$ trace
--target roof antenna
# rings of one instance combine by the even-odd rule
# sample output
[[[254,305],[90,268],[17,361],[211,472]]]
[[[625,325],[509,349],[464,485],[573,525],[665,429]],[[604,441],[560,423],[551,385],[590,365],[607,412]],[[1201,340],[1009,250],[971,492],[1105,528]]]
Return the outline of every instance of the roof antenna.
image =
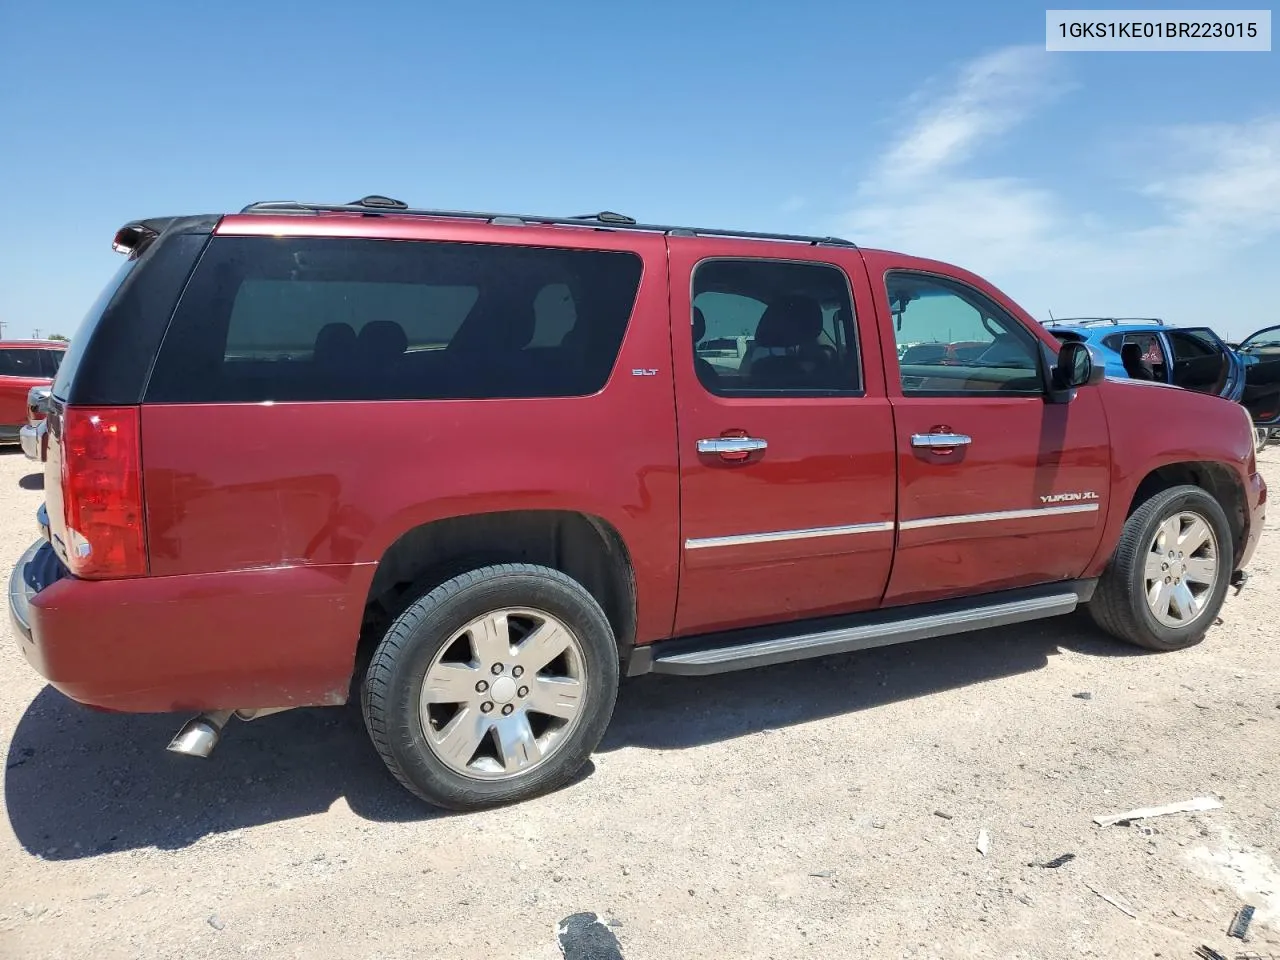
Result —
[[[1049,309],[1049,313],[1050,319],[1051,324],[1056,323],[1056,321],[1054,317],[1051,309]]]

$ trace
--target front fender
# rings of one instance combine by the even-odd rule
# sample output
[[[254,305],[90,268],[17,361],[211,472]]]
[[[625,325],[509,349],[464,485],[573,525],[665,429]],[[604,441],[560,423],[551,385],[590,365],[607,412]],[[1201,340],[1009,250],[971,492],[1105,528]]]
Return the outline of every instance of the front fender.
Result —
[[[1085,574],[1091,577],[1100,575],[1110,560],[1143,481],[1163,468],[1185,467],[1195,475],[1205,475],[1207,470],[1227,471],[1238,488],[1247,514],[1256,467],[1252,431],[1241,406],[1219,397],[1200,394],[1163,384],[1125,379],[1108,379],[1100,387],[1113,449],[1111,491],[1102,541]]]

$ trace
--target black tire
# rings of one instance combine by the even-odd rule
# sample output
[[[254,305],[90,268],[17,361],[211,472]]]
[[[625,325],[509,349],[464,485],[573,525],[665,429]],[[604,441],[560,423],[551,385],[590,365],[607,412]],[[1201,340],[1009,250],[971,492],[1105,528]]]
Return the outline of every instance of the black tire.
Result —
[[[408,607],[392,624],[374,653],[362,686],[362,708],[369,735],[389,770],[407,790],[433,805],[452,810],[473,810],[519,801],[561,788],[575,776],[598,744],[611,720],[619,682],[619,657],[613,632],[599,604],[580,583],[553,569],[530,564],[500,564],[472,570],[439,585]],[[454,771],[432,752],[423,730],[418,703],[427,669],[449,639],[471,621],[491,611],[512,607],[529,608],[553,615],[575,635],[581,648],[585,690],[577,720],[553,754],[527,771],[502,780],[475,779]]]
[[[1180,650],[1199,643],[1218,616],[1228,588],[1234,560],[1234,543],[1231,529],[1222,505],[1201,487],[1182,485],[1162,491],[1140,505],[1127,520],[1110,563],[1101,578],[1088,608],[1095,623],[1113,637],[1144,648],[1159,651]],[[1184,626],[1172,627],[1158,621],[1147,602],[1145,575],[1146,553],[1162,522],[1182,512],[1195,513],[1209,525],[1217,541],[1219,553],[1215,580],[1199,613]]]

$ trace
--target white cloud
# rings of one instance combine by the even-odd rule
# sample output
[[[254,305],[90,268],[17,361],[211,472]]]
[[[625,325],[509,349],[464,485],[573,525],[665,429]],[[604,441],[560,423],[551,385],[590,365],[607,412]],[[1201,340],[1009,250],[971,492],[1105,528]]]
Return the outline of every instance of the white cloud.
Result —
[[[1228,235],[1239,232],[1241,241],[1253,241],[1280,229],[1280,117],[1242,125],[1220,124],[1180,128],[1170,138],[1190,162],[1198,162],[1198,167],[1149,184],[1145,193],[1164,201],[1172,227],[1188,232],[1202,231]]]
[[[1040,48],[1014,47],[982,57],[962,68],[952,86],[940,95],[914,99],[914,114],[857,187],[852,206],[839,227],[856,241],[955,262],[989,277],[1041,318],[1054,313],[1137,312],[1162,315],[1173,322],[1214,324],[1235,337],[1276,319],[1267,270],[1257,271],[1257,263],[1280,258],[1274,244],[1280,237],[1280,117],[1134,132],[1137,169],[1128,171],[1134,194],[1125,206],[1146,214],[1144,222],[1118,219],[1109,209],[1083,210],[1067,202],[1053,186],[1013,177],[969,172],[985,150],[996,145],[1019,124],[1045,111],[1069,86],[1053,72],[1056,62]]]
[[[1053,83],[1046,59],[1049,55],[1038,47],[1016,46],[987,55],[965,66],[953,91],[922,110],[909,130],[884,156],[876,177],[886,185],[905,184],[939,173],[968,159],[978,147],[1022,121],[1037,101],[1054,96],[1062,90],[1062,85]]]

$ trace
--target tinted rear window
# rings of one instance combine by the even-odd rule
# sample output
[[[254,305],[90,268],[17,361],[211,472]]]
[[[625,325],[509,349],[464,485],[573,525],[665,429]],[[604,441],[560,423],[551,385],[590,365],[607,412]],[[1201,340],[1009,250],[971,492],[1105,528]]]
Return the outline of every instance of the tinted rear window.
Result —
[[[59,370],[61,362],[65,354],[65,350],[59,349],[46,349],[38,351],[42,356],[40,361],[42,374],[40,375],[53,379],[57,374]]]
[[[161,349],[147,393],[150,402],[224,402],[582,396],[602,389],[616,361],[641,278],[642,260],[632,253],[410,241],[217,237],[210,243],[180,302]]]
[[[0,376],[39,378],[45,376],[40,355],[42,351],[35,349],[0,349]]]

